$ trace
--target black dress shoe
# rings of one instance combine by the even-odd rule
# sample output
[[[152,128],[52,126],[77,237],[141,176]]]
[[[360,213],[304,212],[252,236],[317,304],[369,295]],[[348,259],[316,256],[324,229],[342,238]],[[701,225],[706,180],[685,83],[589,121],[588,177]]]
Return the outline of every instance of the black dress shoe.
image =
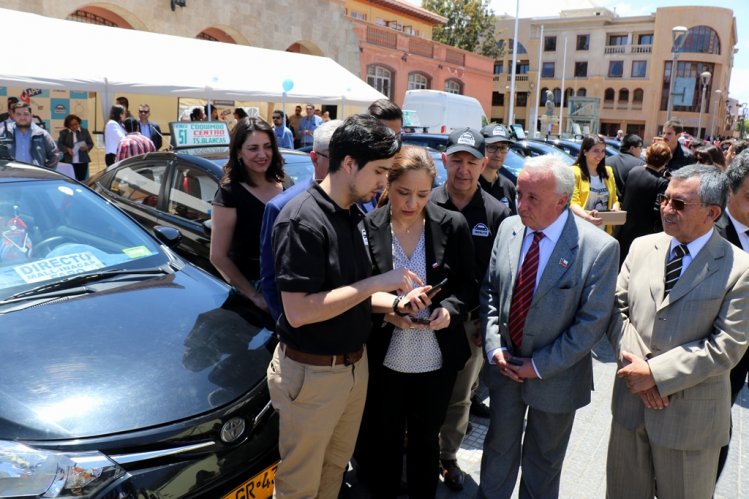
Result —
[[[489,419],[491,414],[490,408],[485,404],[475,395],[471,399],[470,412],[473,416]]]

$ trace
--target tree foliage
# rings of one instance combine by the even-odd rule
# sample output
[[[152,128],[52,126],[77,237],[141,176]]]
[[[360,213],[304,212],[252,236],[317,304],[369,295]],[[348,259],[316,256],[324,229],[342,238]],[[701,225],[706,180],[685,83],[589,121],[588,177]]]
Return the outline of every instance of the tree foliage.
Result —
[[[433,40],[449,45],[493,58],[498,58],[501,52],[495,39],[495,15],[488,5],[488,0],[422,0],[422,7],[447,18],[447,24],[440,26],[435,26],[433,33]]]

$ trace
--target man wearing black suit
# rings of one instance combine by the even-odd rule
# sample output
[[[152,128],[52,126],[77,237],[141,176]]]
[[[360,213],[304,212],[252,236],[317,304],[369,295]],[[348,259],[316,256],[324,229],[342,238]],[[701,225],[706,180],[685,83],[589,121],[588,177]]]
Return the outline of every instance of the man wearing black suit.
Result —
[[[152,140],[155,146],[157,151],[161,149],[163,138],[161,130],[158,123],[149,121],[150,115],[150,106],[147,104],[143,104],[139,106],[138,114],[139,112],[139,122],[141,134]]]
[[[729,194],[726,209],[716,223],[715,227],[722,237],[743,250],[749,253],[749,152],[744,152],[736,156],[725,173],[729,181]],[[735,403],[737,397],[746,382],[749,371],[749,350],[730,373],[731,389],[731,403]],[[718,466],[718,478],[721,473],[728,455],[728,444],[721,449]]]
[[[617,190],[617,195],[620,200],[624,197],[627,176],[633,168],[645,164],[641,157],[643,142],[642,138],[635,134],[628,134],[623,139],[620,146],[620,154],[611,158],[607,164],[613,168]]]

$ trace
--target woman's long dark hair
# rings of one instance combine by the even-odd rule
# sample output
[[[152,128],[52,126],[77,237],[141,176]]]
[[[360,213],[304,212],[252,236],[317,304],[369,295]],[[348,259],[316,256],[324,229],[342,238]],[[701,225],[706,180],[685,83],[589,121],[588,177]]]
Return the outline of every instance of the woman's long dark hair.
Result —
[[[590,174],[588,170],[585,154],[595,146],[601,144],[605,146],[605,142],[599,137],[595,135],[586,135],[582,142],[580,152],[577,158],[576,163],[580,168],[583,180],[590,182]],[[607,179],[608,175],[605,166],[605,153],[604,156],[596,167],[596,171],[601,179]]]
[[[240,150],[247,139],[253,132],[262,132],[266,134],[271,142],[273,153],[270,164],[265,173],[265,177],[268,182],[282,182],[285,176],[283,165],[284,159],[280,153],[275,135],[269,124],[259,118],[243,118],[238,121],[231,133],[230,150],[229,159],[224,167],[224,175],[221,181],[222,186],[235,182],[245,182],[251,186],[255,186],[245,169],[239,155]]]

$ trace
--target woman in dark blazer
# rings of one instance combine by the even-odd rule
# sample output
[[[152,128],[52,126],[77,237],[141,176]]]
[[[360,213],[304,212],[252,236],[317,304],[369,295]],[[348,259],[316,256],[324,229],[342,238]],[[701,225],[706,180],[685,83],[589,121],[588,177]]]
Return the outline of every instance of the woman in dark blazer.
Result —
[[[88,130],[81,127],[81,120],[77,115],[71,114],[64,119],[64,127],[60,132],[58,140],[58,147],[63,153],[63,162],[73,165],[76,180],[83,181],[89,177],[89,165],[90,161],[89,152],[95,146]],[[76,144],[80,145],[76,149]]]
[[[404,266],[419,275],[425,284],[435,285],[447,277],[447,284],[430,296],[431,307],[411,316],[386,315],[371,333],[367,344],[370,368],[370,378],[365,421],[361,437],[368,465],[364,470],[378,474],[370,481],[375,497],[395,497],[398,493],[401,473],[404,435],[408,428],[407,469],[409,497],[434,498],[438,481],[439,451],[438,435],[447,407],[456,375],[471,354],[463,327],[467,312],[465,306],[471,293],[475,293],[472,243],[468,225],[461,214],[443,209],[428,201],[436,171],[432,159],[424,148],[405,145],[395,158],[389,177],[388,190],[379,208],[368,214],[364,221],[364,230],[375,274]]]
[[[641,236],[660,232],[662,228],[659,208],[656,203],[656,196],[665,192],[668,181],[663,175],[666,166],[671,158],[671,150],[662,140],[654,143],[645,151],[646,164],[632,169],[627,177],[622,205],[622,209],[628,213],[625,224],[621,226],[617,236],[620,244],[620,266],[624,260],[634,239]]]

